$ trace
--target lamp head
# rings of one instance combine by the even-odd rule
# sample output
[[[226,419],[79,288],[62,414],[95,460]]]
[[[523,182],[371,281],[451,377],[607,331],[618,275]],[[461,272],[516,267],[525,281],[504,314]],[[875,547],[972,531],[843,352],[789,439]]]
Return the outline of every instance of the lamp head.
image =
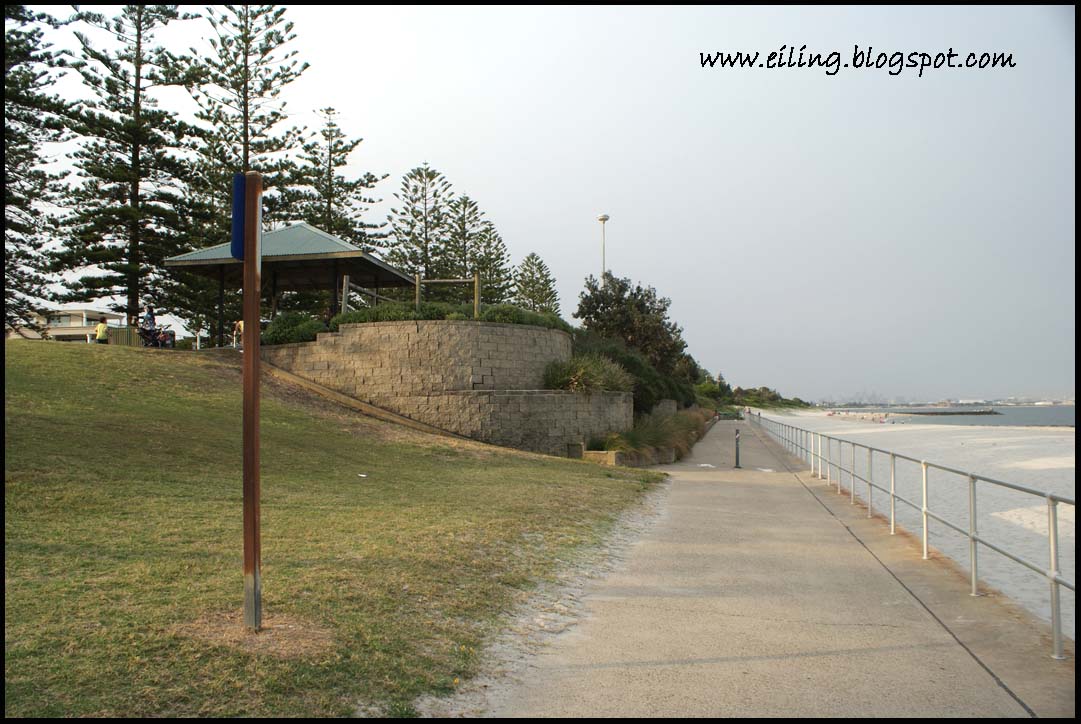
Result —
[[[602,223],[606,222],[610,217],[606,214],[602,214],[597,217],[598,221],[602,222]]]

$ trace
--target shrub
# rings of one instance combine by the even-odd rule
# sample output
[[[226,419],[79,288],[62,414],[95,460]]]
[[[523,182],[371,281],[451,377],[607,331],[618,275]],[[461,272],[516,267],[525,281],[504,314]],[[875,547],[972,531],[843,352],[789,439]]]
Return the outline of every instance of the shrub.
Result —
[[[422,302],[417,309],[412,303],[388,303],[352,311],[337,315],[330,320],[330,330],[337,331],[340,325],[345,324],[393,321],[463,319],[471,319],[473,315],[473,304],[453,304],[441,302]],[[564,330],[569,333],[574,331],[567,323],[555,315],[532,312],[510,305],[491,305],[482,307],[479,321],[530,325]]]
[[[317,333],[327,331],[327,326],[321,321],[299,312],[279,314],[267,327],[261,337],[261,344],[271,345],[315,341]]]
[[[544,376],[544,388],[551,389],[589,392],[602,390],[623,391],[633,391],[634,378],[618,364],[598,354],[575,355],[567,362],[553,361],[547,366]]]
[[[688,409],[664,418],[656,418],[648,416],[641,417],[632,429],[620,434],[611,434],[605,441],[605,449],[632,452],[646,453],[653,449],[674,449],[678,460],[688,453],[693,445],[705,432],[705,424],[712,413],[698,409]]]
[[[451,312],[446,315],[445,319],[452,321],[458,321],[467,320],[468,318],[466,315],[459,312]]]
[[[622,341],[605,337],[583,330],[576,330],[574,337],[574,349],[576,354],[594,353],[605,357],[621,365],[634,379],[634,410],[636,414],[649,413],[660,399],[674,399],[683,406],[693,405],[695,401],[694,389],[689,385],[661,375],[641,353],[627,347]]]
[[[509,304],[501,304],[485,307],[481,312],[480,319],[484,321],[501,323],[522,324],[557,329],[570,333],[574,331],[572,327],[558,316],[553,314],[529,311]]]

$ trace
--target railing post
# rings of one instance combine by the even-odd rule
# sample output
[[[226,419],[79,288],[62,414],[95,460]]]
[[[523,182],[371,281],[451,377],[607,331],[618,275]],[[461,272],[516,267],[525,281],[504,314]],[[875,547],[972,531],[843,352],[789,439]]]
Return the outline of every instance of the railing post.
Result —
[[[831,458],[832,446],[830,437],[826,435],[826,477],[828,485],[832,485],[832,469]]]
[[[850,472],[850,504],[855,505],[855,495],[854,491],[855,489],[856,455],[856,446],[853,441],[851,444],[851,456],[852,466]]]
[[[922,472],[922,505],[921,509],[922,525],[922,559],[928,560],[928,524],[927,489],[928,471],[927,462],[921,462]]]
[[[868,462],[867,475],[867,483],[868,493],[867,506],[868,512],[867,517],[872,519],[873,515],[872,495],[873,465],[873,451],[869,446],[867,458]]]
[[[969,516],[970,520],[969,529],[970,578],[971,596],[978,596],[977,550],[978,546],[976,541],[977,529],[976,482],[975,475],[970,474],[968,477],[969,487]]]
[[[1049,529],[1048,533],[1050,568],[1049,574],[1050,578],[1051,608],[1053,648],[1052,658],[1060,660],[1065,658],[1063,650],[1061,623],[1060,594],[1059,584],[1057,580],[1059,572],[1058,567],[1057,539],[1058,535],[1057,514],[1057,501],[1048,496],[1047,500]]]
[[[891,452],[890,455],[890,534],[895,535],[895,454]]]

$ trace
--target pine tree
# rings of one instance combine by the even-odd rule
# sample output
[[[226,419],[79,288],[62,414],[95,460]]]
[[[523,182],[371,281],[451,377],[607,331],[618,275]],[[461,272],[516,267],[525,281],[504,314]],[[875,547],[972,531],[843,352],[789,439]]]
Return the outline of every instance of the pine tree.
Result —
[[[399,207],[391,210],[390,219],[392,230],[392,239],[387,242],[386,260],[410,275],[419,273],[422,278],[437,278],[448,271],[444,253],[447,242],[449,205],[452,200],[451,186],[441,173],[425,165],[412,169],[403,178],[400,192],[395,194],[400,203]]]
[[[337,113],[332,107],[319,111],[326,122],[317,139],[305,144],[297,179],[304,185],[286,195],[292,213],[310,224],[359,246],[366,252],[374,251],[374,240],[384,238],[388,234],[379,232],[387,223],[367,223],[362,217],[370,205],[382,201],[366,196],[377,182],[387,178],[387,174],[378,177],[368,172],[353,180],[348,180],[338,171],[347,165],[349,156],[364,139],[347,139],[335,120]]]
[[[130,324],[136,323],[142,298],[164,307],[161,290],[164,258],[184,250],[177,208],[184,195],[181,179],[188,175],[176,152],[179,141],[189,130],[172,112],[160,110],[150,91],[161,86],[192,83],[194,75],[186,60],[154,45],[154,32],[180,16],[173,5],[134,6],[126,6],[111,22],[94,13],[80,13],[79,19],[114,36],[119,45],[114,49],[97,49],[83,33],[75,33],[81,47],[79,60],[72,63],[93,95],[79,114],[74,128],[83,141],[73,157],[84,181],[72,193],[73,213],[67,220],[70,231],[63,248],[55,256],[54,269],[84,273],[78,281],[68,284],[68,291],[57,296],[62,301],[90,301],[119,296],[124,301],[110,305],[116,310],[126,312]]]
[[[485,304],[502,304],[510,300],[514,287],[514,273],[506,247],[500,235],[491,222],[484,220],[473,258],[473,267],[481,276],[481,302]]]
[[[205,246],[228,241],[233,176],[238,172],[256,171],[262,174],[264,221],[287,220],[281,191],[296,181],[297,164],[289,152],[301,147],[305,130],[294,127],[281,131],[277,126],[287,118],[285,103],[279,100],[282,90],[309,68],[307,63],[299,64],[296,50],[285,51],[282,47],[295,38],[293,23],[284,20],[285,9],[270,5],[248,6],[225,5],[207,8],[207,18],[214,34],[209,41],[213,52],[203,60],[204,82],[194,87],[192,93],[200,109],[196,116],[202,124],[202,132],[194,148],[198,156],[193,175],[193,190],[219,223],[214,225],[220,230]]]
[[[201,82],[191,90],[198,107],[199,129],[187,147],[195,154],[190,173],[190,195],[185,201],[188,210],[189,232],[186,251],[229,242],[233,177],[237,172],[257,171],[264,177],[263,216],[265,224],[289,219],[286,202],[289,185],[301,183],[292,151],[301,146],[305,131],[294,127],[280,132],[279,126],[287,117],[284,102],[278,100],[283,88],[300,76],[309,65],[295,59],[296,51],[282,48],[295,37],[292,23],[284,20],[285,9],[272,6],[223,6],[208,7],[207,18],[213,32],[209,40],[212,51],[201,63]],[[180,316],[194,325],[210,319],[216,337],[218,284],[189,274],[175,273],[170,284],[170,302]],[[225,328],[238,318],[241,300],[237,289],[225,289]]]
[[[523,308],[538,312],[546,312],[558,315],[560,313],[558,297],[555,287],[555,282],[547,266],[536,253],[531,253],[523,261],[515,273],[515,304]]]
[[[66,104],[46,91],[55,81],[49,69],[63,64],[43,41],[41,25],[57,25],[56,21],[44,13],[35,13],[20,5],[5,5],[5,95],[4,110],[5,276],[4,289],[5,328],[13,330],[24,328],[43,331],[34,318],[40,311],[40,301],[46,297],[47,261],[42,249],[48,219],[42,213],[40,203],[54,200],[59,192],[58,182],[62,175],[50,173],[42,168],[41,150],[42,144],[64,140],[64,117],[69,111]]]
[[[449,277],[462,279],[473,277],[476,267],[478,248],[485,223],[482,219],[484,214],[469,196],[464,195],[454,198],[448,205],[448,218],[446,242],[442,255],[445,272]],[[453,301],[463,302],[472,300],[473,290],[467,289],[462,285],[457,285],[447,290],[446,296]]]

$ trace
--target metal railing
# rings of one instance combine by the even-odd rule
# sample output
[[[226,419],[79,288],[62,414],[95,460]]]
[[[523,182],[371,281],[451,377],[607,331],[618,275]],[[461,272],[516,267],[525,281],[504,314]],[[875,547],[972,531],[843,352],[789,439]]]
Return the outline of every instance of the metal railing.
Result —
[[[921,526],[922,558],[927,560],[929,539],[928,518],[933,519],[968,538],[971,596],[978,596],[978,548],[981,544],[1045,577],[1049,582],[1053,648],[1052,659],[1064,659],[1063,650],[1060,598],[1060,585],[1075,591],[1074,583],[1062,577],[1059,568],[1058,503],[1076,506],[1074,499],[1047,492],[895,453],[762,417],[760,413],[750,413],[748,418],[775,438],[786,450],[808,462],[812,475],[832,485],[836,474],[837,493],[841,492],[843,475],[848,473],[850,499],[854,505],[857,480],[867,485],[867,516],[873,517],[873,490],[889,494],[889,519],[891,535],[896,533],[896,501],[904,503],[921,512]],[[977,529],[977,482],[983,482],[1043,498],[1047,507],[1049,568],[1043,568],[981,537]],[[967,477],[969,514],[967,527],[955,524],[928,507],[928,474],[929,468]],[[907,499],[896,493],[896,463],[898,459],[914,462],[921,466],[921,488],[922,500],[918,503]],[[874,482],[873,457],[875,453],[889,457],[889,489]],[[858,475],[856,469],[856,448],[867,450],[867,479]],[[844,446],[850,447],[851,468],[844,468]]]

